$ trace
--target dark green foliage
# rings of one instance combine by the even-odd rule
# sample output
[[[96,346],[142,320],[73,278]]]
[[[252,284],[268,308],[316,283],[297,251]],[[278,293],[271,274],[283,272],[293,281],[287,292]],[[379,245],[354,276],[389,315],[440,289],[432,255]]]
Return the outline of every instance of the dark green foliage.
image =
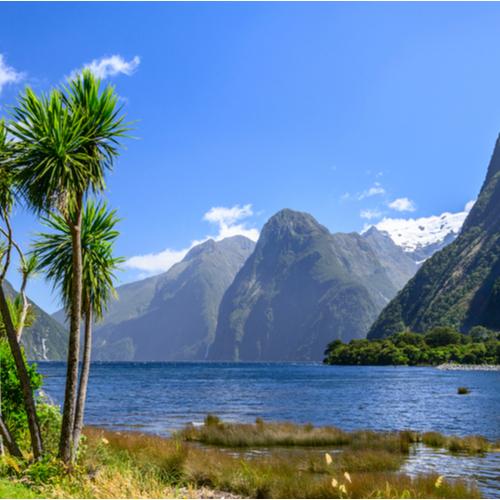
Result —
[[[447,362],[452,362],[464,364],[500,364],[500,341],[499,334],[485,329],[481,331],[480,337],[462,334],[448,327],[437,327],[430,330],[425,335],[406,332],[393,335],[385,339],[367,340],[369,339],[353,340],[349,343],[345,344],[338,340],[331,342],[326,349],[324,362],[328,364],[350,365],[436,365]]]
[[[477,200],[466,220],[460,234],[456,240],[426,261],[417,273],[383,311],[370,329],[368,338],[382,338],[407,329],[418,332],[422,332],[437,326],[446,326],[465,332],[478,325],[495,330],[500,330],[500,142],[498,140],[489,166],[487,176]]]
[[[2,394],[1,405],[2,415],[7,425],[16,439],[20,438],[28,429],[22,390],[19,381],[15,364],[6,338],[0,338],[0,377]],[[39,390],[42,384],[42,377],[36,370],[36,364],[28,365],[28,372],[33,390]]]

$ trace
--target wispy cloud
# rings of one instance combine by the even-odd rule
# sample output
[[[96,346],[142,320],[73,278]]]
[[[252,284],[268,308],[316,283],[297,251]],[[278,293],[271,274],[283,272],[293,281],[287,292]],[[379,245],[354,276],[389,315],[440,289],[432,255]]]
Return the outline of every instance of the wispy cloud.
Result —
[[[382,215],[381,211],[377,209],[364,209],[366,210],[361,210],[360,215],[361,218],[367,219],[369,220],[381,217]]]
[[[406,197],[402,197],[396,199],[389,203],[388,204],[389,208],[399,212],[412,212],[416,210],[416,207],[414,202],[408,198]]]
[[[137,270],[142,272],[141,277],[157,274],[166,271],[175,264],[183,259],[190,249],[199,244],[210,239],[218,241],[228,237],[239,235],[245,236],[255,241],[259,238],[259,232],[257,229],[248,227],[243,220],[253,215],[252,205],[248,204],[243,206],[237,205],[230,207],[212,207],[209,211],[204,214],[203,219],[208,222],[217,226],[217,234],[213,236],[207,236],[199,240],[193,240],[190,245],[182,249],[177,249],[168,248],[158,253],[152,253],[130,257],[125,263],[125,268]]]
[[[219,229],[217,239],[221,239],[236,235],[243,235],[254,241],[258,240],[259,232],[253,228],[247,228],[244,223],[236,223],[239,221],[253,215],[252,204],[248,204],[243,206],[236,205],[230,208],[224,207],[213,207],[204,215],[203,219],[209,222],[217,224]]]
[[[363,200],[363,199],[379,195],[382,195],[386,193],[385,189],[383,188],[379,182],[375,182],[373,186],[366,190],[361,193],[358,194],[358,200]]]
[[[98,78],[103,79],[121,74],[124,74],[128,76],[132,75],[137,69],[141,61],[139,56],[135,56],[131,60],[127,61],[120,55],[113,55],[109,57],[103,57],[99,59],[95,59],[89,63],[85,64],[82,68],[72,71],[69,78],[73,78],[79,74],[80,74],[83,69],[88,69]]]
[[[4,86],[11,84],[17,83],[23,80],[25,75],[23,73],[19,72],[12,67],[8,66],[2,54],[0,54],[0,94],[1,94]]]

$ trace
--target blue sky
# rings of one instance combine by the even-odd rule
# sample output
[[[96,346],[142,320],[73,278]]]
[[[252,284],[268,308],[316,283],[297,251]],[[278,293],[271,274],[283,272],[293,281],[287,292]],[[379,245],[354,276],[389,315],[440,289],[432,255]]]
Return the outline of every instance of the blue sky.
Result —
[[[0,113],[4,115],[26,83],[40,93],[64,81],[65,76],[91,62],[120,92],[129,118],[137,121],[134,140],[128,140],[108,181],[107,199],[123,219],[117,253],[131,259],[119,279],[129,281],[159,270],[178,258],[195,240],[240,232],[253,236],[273,213],[285,207],[309,212],[332,231],[356,231],[385,217],[419,217],[459,211],[478,194],[500,125],[500,5],[495,3],[339,3],[166,4],[150,3],[0,3],[0,56]],[[25,246],[39,227],[33,217],[19,209],[14,218],[17,237]],[[51,312],[57,307],[57,298],[50,295],[42,278],[29,285],[32,298]]]

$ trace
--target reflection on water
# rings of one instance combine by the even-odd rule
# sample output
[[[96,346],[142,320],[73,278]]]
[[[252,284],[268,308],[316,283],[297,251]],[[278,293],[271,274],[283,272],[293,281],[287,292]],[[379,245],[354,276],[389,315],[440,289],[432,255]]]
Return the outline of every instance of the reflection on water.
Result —
[[[421,444],[417,444],[413,449],[401,470],[411,475],[422,473],[435,472],[448,478],[453,478],[470,480],[471,479],[475,480],[483,495],[487,498],[500,498],[500,453],[490,453],[482,455],[478,455],[452,454],[444,450],[440,450],[429,448]]]
[[[410,453],[400,470],[411,476],[428,473],[436,473],[448,479],[461,479],[475,482],[485,498],[500,498],[500,453],[490,453],[482,455],[450,454],[447,450],[430,448],[419,443],[412,446]],[[333,456],[341,451],[340,449],[291,447],[284,448],[278,447],[269,448],[247,449],[246,450],[225,448],[216,448],[231,456],[238,458],[252,459],[272,454],[277,455],[305,457],[313,453],[322,458],[327,451]],[[210,448],[210,446],[196,445],[205,448]]]

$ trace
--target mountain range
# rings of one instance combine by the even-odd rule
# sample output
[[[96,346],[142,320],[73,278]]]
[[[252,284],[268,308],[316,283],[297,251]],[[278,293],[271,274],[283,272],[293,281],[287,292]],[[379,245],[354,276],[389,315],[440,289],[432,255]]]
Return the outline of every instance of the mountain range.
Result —
[[[372,228],[364,234],[332,234],[308,214],[285,209],[273,216],[263,228],[257,245],[242,235],[217,241],[209,240],[192,248],[183,260],[163,274],[117,288],[119,299],[112,302],[103,322],[94,327],[94,360],[132,360],[137,361],[267,359],[320,360],[326,343],[333,338],[351,339],[363,337],[380,311],[416,271],[418,267],[409,255],[396,245],[387,234]],[[53,316],[64,322],[63,310]]]
[[[331,233],[309,214],[285,209],[272,216],[265,225],[256,244],[243,236],[207,241],[192,248],[183,260],[162,274],[118,287],[119,299],[112,302],[104,320],[95,326],[94,360],[174,361],[187,360],[252,360],[273,361],[321,360],[327,343],[335,339],[348,340],[368,336],[375,338],[408,328],[419,332],[435,324],[448,324],[464,330],[475,324],[498,325],[500,286],[498,275],[499,235],[500,229],[498,184],[500,155],[498,144],[489,166],[486,181],[474,206],[458,213],[417,219],[385,219],[361,233]],[[65,328],[55,321],[64,322],[64,313],[60,310],[49,323],[43,311],[25,341],[28,354],[33,359],[61,359],[64,355]]]
[[[246,237],[234,236],[217,242],[211,239],[192,248],[181,262],[176,264],[163,274],[118,288],[119,300],[112,304],[103,324],[95,326],[94,360],[184,361],[205,359],[208,347],[214,338],[219,305],[224,293],[254,248],[254,243]]]
[[[346,341],[365,336],[371,324],[385,304],[397,293],[399,281],[406,281],[416,268],[413,262],[388,238],[374,228],[366,238],[356,233],[344,234],[332,234],[308,214],[285,209],[277,213],[265,224],[255,249],[240,271],[222,299],[214,342],[210,347],[208,359],[238,361],[292,361],[321,360],[327,342],[337,338]],[[391,248],[383,262],[377,256],[383,249],[372,249],[371,241],[378,241],[380,245]],[[406,258],[407,262],[394,273],[393,268]],[[401,276],[408,269],[406,279]]]
[[[477,200],[467,217],[457,238],[450,244],[427,260],[416,274],[390,304],[386,307],[370,330],[368,338],[380,338],[406,329],[421,332],[435,326],[451,326],[466,333],[472,326],[480,325],[496,330],[500,330],[500,139],[499,137],[490,161],[486,177]]]

